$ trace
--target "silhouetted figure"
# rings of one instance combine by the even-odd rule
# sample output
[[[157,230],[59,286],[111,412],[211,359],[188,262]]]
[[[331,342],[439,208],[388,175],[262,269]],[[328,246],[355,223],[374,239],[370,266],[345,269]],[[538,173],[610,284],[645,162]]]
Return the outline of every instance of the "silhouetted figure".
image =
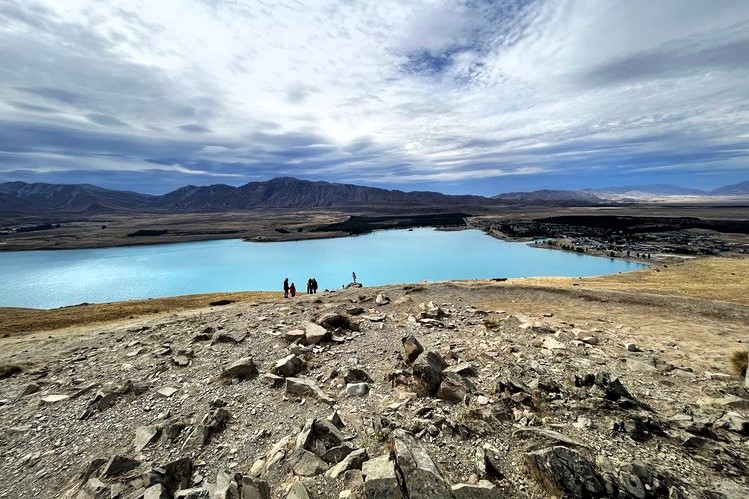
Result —
[[[318,284],[316,280],[317,279],[313,277],[311,280],[311,288],[313,293],[316,293],[318,288]]]
[[[289,281],[286,277],[283,283],[284,294],[284,298],[288,298],[289,296]]]
[[[289,289],[290,294],[292,298],[295,296],[296,292],[295,284],[292,282]]]
[[[354,272],[352,272],[352,275],[353,283],[356,284],[356,273]]]
[[[312,278],[309,278],[307,281],[307,294],[312,294]]]

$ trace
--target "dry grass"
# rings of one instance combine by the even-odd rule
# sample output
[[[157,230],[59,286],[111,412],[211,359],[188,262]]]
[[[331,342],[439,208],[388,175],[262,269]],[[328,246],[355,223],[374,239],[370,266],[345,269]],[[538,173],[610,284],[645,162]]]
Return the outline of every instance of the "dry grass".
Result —
[[[731,354],[730,361],[731,370],[736,374],[742,378],[746,376],[748,366],[749,362],[749,350],[736,350]]]
[[[206,308],[210,307],[212,302],[227,300],[234,302],[249,302],[280,298],[281,294],[273,292],[236,292],[230,293],[201,294],[145,300],[138,300],[101,304],[82,305],[48,310],[13,308],[0,308],[0,337],[43,331],[47,331],[99,323],[103,323],[182,310]]]
[[[715,257],[682,261],[665,265],[661,264],[639,271],[613,275],[579,279],[571,278],[539,278],[513,279],[507,282],[513,285],[524,285],[562,287],[576,286],[582,289],[594,289],[679,296],[731,302],[749,305],[749,258],[719,258]]]

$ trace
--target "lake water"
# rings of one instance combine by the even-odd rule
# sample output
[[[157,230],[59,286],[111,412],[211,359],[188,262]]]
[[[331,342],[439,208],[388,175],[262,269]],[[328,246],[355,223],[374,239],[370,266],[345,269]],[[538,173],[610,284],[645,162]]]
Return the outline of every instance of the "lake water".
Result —
[[[273,243],[255,243],[232,240],[94,249],[10,252],[0,252],[0,306],[51,308],[87,302],[92,303],[224,291],[255,290],[281,290],[284,276],[296,283],[297,291],[304,294],[308,277],[317,277],[319,290],[339,288],[350,281],[352,270],[364,285],[479,278],[539,276],[589,276],[636,270],[644,266],[633,262],[530,247],[525,243],[499,241],[477,230],[439,231],[429,228],[381,231],[357,237]]]

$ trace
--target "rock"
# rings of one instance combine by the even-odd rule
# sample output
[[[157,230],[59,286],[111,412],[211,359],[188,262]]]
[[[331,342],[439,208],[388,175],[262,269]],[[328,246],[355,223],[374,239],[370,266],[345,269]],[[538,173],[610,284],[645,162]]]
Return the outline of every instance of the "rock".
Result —
[[[25,385],[23,389],[19,392],[18,396],[19,398],[35,393],[39,392],[41,388],[38,384],[34,383],[30,383],[26,385]]]
[[[242,342],[246,338],[247,334],[244,332],[234,331],[230,332],[224,331],[220,331],[215,333],[213,337],[214,342],[234,343],[236,344]]]
[[[451,490],[455,499],[502,499],[502,495],[499,489],[492,483],[486,480],[480,480],[478,484],[474,485],[468,484],[459,484],[452,487]]]
[[[657,368],[651,363],[648,363],[633,359],[627,359],[626,362],[627,367],[630,371],[637,372],[658,372]]]
[[[335,400],[331,398],[312,380],[303,378],[290,377],[286,378],[285,389],[286,393],[294,395],[303,395],[312,396],[329,405],[335,405]]]
[[[346,386],[345,390],[347,395],[351,397],[352,396],[365,396],[369,393],[370,387],[368,383],[351,383]]]
[[[200,487],[195,487],[193,488],[185,489],[177,491],[175,495],[174,494],[174,499],[211,499],[211,493],[207,490]]]
[[[345,472],[354,469],[361,469],[362,463],[368,459],[368,457],[366,449],[358,449],[349,454],[340,462],[331,468],[326,472],[326,476],[336,479]]]
[[[578,498],[596,498],[606,496],[606,490],[603,479],[590,462],[577,451],[561,446],[557,446],[526,454],[526,463],[532,475],[550,494],[559,495],[568,495]]]
[[[271,494],[269,485],[266,481],[250,477],[242,477],[242,494],[241,499],[271,499]]]
[[[353,321],[351,317],[347,315],[333,312],[326,312],[316,319],[316,323],[328,330],[334,330],[339,328],[344,330],[359,331],[359,324],[355,321]]]
[[[303,325],[305,331],[305,335],[303,341],[304,345],[315,345],[326,339],[330,339],[330,332],[322,326],[319,325],[312,322],[305,322]]]
[[[376,499],[385,498],[400,499],[403,497],[395,473],[394,463],[387,454],[365,461],[362,465],[362,474],[364,478],[364,495],[365,499]]]
[[[293,471],[296,475],[308,477],[315,476],[324,473],[328,468],[328,464],[315,454],[304,449],[296,449],[289,458],[289,463]]]
[[[164,387],[157,390],[157,393],[161,395],[166,398],[168,398],[175,394],[178,390],[177,388],[169,387]]]
[[[283,387],[285,383],[285,379],[284,377],[269,373],[264,373],[259,379],[264,382],[268,385],[273,388],[279,388]]]
[[[499,449],[487,443],[477,449],[476,456],[476,469],[479,476],[481,478],[488,476],[499,478],[503,476],[501,469],[501,455]]]
[[[41,398],[41,401],[46,404],[52,404],[66,400],[70,399],[72,395],[60,394],[55,394],[51,395],[48,395]]]
[[[340,462],[348,455],[356,449],[347,444],[334,447],[327,450],[321,457],[325,462],[331,464],[335,464]]]
[[[361,307],[356,306],[352,306],[345,309],[346,313],[352,316],[356,316],[361,314],[364,313],[364,309]]]
[[[648,495],[640,479],[636,476],[627,472],[620,472],[620,489],[626,494],[625,497],[631,497],[637,499],[645,499]]]
[[[401,429],[396,429],[393,433],[390,444],[398,472],[410,499],[452,499],[452,494],[448,485],[436,467],[430,456],[421,444],[410,434]]]
[[[622,346],[628,351],[631,352],[640,352],[642,351],[635,342],[624,342]]]
[[[289,435],[284,437],[273,445],[267,454],[265,459],[266,463],[266,467],[269,469],[275,464],[285,457],[287,451],[290,444],[293,440],[293,436]]]
[[[305,331],[300,329],[296,329],[285,332],[283,335],[283,338],[293,343],[294,342],[303,341],[306,335]]]
[[[100,477],[106,479],[114,477],[135,469],[141,464],[140,461],[135,460],[119,455],[113,455],[107,462],[102,469]]]
[[[253,360],[252,357],[243,357],[234,362],[224,369],[224,374],[225,376],[237,378],[241,380],[248,379],[257,376],[258,372]]]
[[[442,380],[435,396],[440,399],[450,402],[462,402],[469,390],[461,376],[453,372],[450,373],[444,372]]]
[[[185,367],[189,366],[190,361],[188,357],[184,355],[177,355],[172,357],[172,361],[176,366],[181,367]]]
[[[318,418],[311,418],[306,421],[303,430],[297,435],[296,442],[296,447],[309,450],[322,457],[330,450],[343,444],[345,437],[333,423],[327,420]]]
[[[173,493],[180,489],[186,489],[191,485],[193,468],[191,458],[184,457],[170,462],[158,468],[154,468],[152,472],[155,476],[155,481],[164,485],[169,493]]]
[[[423,396],[434,396],[439,389],[442,379],[442,373],[446,365],[444,361],[437,352],[429,351],[417,359],[412,368],[413,375],[419,385],[418,393]]]
[[[310,499],[309,493],[306,488],[302,482],[297,481],[290,487],[289,491],[286,496],[286,499]]]
[[[405,354],[405,359],[407,363],[411,364],[416,361],[419,356],[424,350],[422,346],[418,341],[412,334],[408,336],[403,338],[402,343]]]
[[[154,426],[146,426],[137,428],[134,440],[134,446],[136,451],[139,452],[154,440],[155,440],[159,433],[158,427]]]
[[[455,365],[447,367],[444,371],[446,373],[455,373],[461,375],[461,376],[476,377],[479,375],[478,370],[471,364],[467,362],[462,362]]]
[[[616,401],[624,407],[631,406],[641,407],[647,410],[652,411],[650,407],[643,403],[636,400],[628,391],[617,377],[612,377],[608,372],[600,371],[595,376],[595,385],[603,390],[605,398],[609,400]]]
[[[562,446],[575,448],[588,448],[588,446],[576,440],[569,438],[562,434],[552,430],[540,428],[522,428],[513,432],[513,436],[524,438],[528,438],[529,437],[539,439],[543,441],[543,446]]]
[[[109,486],[103,483],[97,478],[91,478],[87,481],[86,481],[79,491],[75,499],[110,499],[111,495]]]
[[[305,362],[295,354],[292,354],[277,361],[271,371],[272,374],[284,377],[291,377],[295,376],[303,371],[305,367]]]
[[[566,345],[563,343],[552,337],[545,337],[541,343],[541,347],[551,350],[562,350],[566,349]]]
[[[143,499],[168,499],[168,497],[165,488],[162,484],[154,484],[146,489],[143,494]]]
[[[379,306],[383,306],[389,304],[390,302],[389,298],[385,296],[386,295],[379,293],[381,294],[378,294],[375,300],[375,303]]]
[[[343,378],[346,383],[372,383],[373,381],[371,377],[367,372],[362,369],[354,367],[346,369],[343,375]]]

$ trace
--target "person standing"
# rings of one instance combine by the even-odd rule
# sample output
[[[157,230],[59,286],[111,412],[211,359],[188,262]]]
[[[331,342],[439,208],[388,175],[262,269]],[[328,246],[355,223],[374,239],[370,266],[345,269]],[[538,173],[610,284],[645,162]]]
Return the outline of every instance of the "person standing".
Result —
[[[312,278],[309,278],[307,281],[307,294],[312,294]]]
[[[313,294],[314,293],[316,293],[318,288],[318,284],[316,278],[313,277],[311,280],[311,285]]]
[[[354,272],[352,272],[352,275],[353,283],[356,284],[356,273]]]
[[[289,296],[289,282],[288,277],[284,280],[283,284],[284,294],[284,298],[288,298]]]
[[[292,282],[289,289],[290,295],[292,298],[295,297],[296,291],[295,284]]]

